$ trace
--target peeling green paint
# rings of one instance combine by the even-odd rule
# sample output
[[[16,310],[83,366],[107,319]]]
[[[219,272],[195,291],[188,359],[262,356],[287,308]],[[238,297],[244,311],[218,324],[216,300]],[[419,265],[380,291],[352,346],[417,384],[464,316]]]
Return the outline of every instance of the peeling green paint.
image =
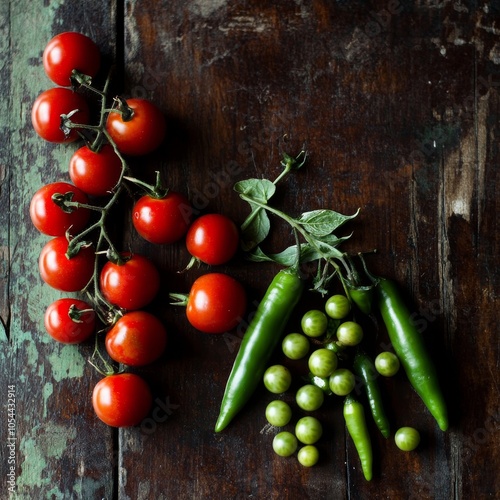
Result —
[[[29,339],[23,343],[25,349],[24,351],[26,356],[26,360],[27,366],[31,368],[36,366],[38,363],[39,355],[36,344]]]
[[[80,482],[76,483],[73,488],[73,493],[78,494],[77,498],[87,498],[91,499],[98,498],[102,497],[98,496],[99,492],[102,488],[102,484],[90,477],[81,477]]]
[[[55,350],[48,356],[47,360],[51,366],[53,379],[57,382],[69,378],[78,378],[84,375],[85,360],[76,347],[72,345],[64,345],[59,350]]]
[[[21,493],[24,486],[36,487],[50,486],[52,482],[51,473],[46,470],[48,466],[47,461],[51,459],[60,459],[69,446],[70,442],[76,438],[76,430],[73,428],[55,424],[47,423],[43,425],[35,426],[30,434],[23,437],[20,443],[20,452],[24,458],[20,464],[20,473],[17,479],[18,492]]]
[[[43,402],[44,400],[43,409],[43,419],[47,418],[47,406],[48,398],[52,395],[53,391],[53,384],[50,382],[48,382],[44,385],[43,390]]]
[[[29,204],[36,189],[49,182],[68,179],[68,165],[75,148],[67,145],[49,144],[39,138],[32,128],[30,115],[33,103],[39,93],[54,85],[44,73],[41,57],[44,47],[59,29],[86,29],[87,18],[80,18],[81,11],[87,13],[96,9],[82,9],[73,15],[74,5],[66,0],[52,0],[45,2],[33,2],[29,0],[9,0],[0,4],[0,65],[0,78],[4,91],[0,99],[0,110],[3,120],[1,127],[4,148],[0,170],[1,197],[0,256],[1,300],[5,299],[0,308],[0,366],[9,368],[1,377],[3,383],[15,384],[17,401],[16,498],[107,498],[112,488],[112,469],[103,453],[111,435],[99,429],[99,438],[90,444],[86,439],[88,427],[81,415],[71,415],[68,407],[58,405],[57,394],[66,394],[65,387],[79,384],[80,377],[85,391],[87,382],[83,377],[86,366],[86,358],[78,346],[66,346],[54,341],[45,331],[43,319],[46,308],[61,296],[69,296],[44,284],[38,272],[38,255],[49,237],[38,232],[30,223]],[[111,7],[106,1],[99,9],[99,15],[106,30]]]

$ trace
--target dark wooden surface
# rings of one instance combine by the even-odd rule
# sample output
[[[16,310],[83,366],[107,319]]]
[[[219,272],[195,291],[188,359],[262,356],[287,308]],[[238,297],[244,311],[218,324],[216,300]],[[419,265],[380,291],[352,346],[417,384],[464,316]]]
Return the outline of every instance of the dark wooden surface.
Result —
[[[500,8],[497,1],[392,0],[234,1],[219,0],[95,2],[4,0],[0,4],[0,117],[0,308],[1,416],[0,453],[2,498],[7,498],[10,449],[15,449],[15,498],[114,499],[343,499],[499,499],[499,398],[498,299],[499,281],[498,194],[500,86]],[[396,279],[411,299],[430,350],[436,360],[449,407],[450,430],[440,431],[402,375],[382,382],[393,427],[412,424],[422,432],[422,444],[415,453],[400,453],[392,442],[372,431],[375,459],[374,480],[364,481],[354,447],[346,435],[339,401],[330,401],[318,414],[324,425],[320,464],[308,470],[294,460],[277,457],[271,449],[272,434],[266,433],[264,411],[270,396],[260,389],[240,417],[220,435],[213,432],[223,389],[239,343],[238,331],[217,337],[200,334],[187,325],[182,310],[168,306],[168,291],[184,291],[206,267],[178,276],[188,257],[182,244],[156,248],[141,241],[130,229],[126,203],[115,236],[121,245],[149,255],[162,271],[164,287],[153,307],[171,331],[171,350],[158,362],[142,370],[157,398],[151,416],[141,427],[113,432],[95,418],[89,400],[99,376],[87,362],[93,345],[59,346],[43,332],[43,311],[59,294],[40,283],[36,259],[45,239],[30,224],[27,208],[32,194],[41,184],[67,178],[67,163],[75,147],[47,145],[32,131],[29,114],[35,96],[50,85],[41,65],[41,52],[52,35],[64,30],[79,30],[96,39],[108,62],[115,61],[120,69],[117,85],[124,94],[152,99],[163,109],[171,125],[171,135],[162,150],[133,165],[137,175],[151,181],[155,169],[164,172],[170,186],[189,195],[198,212],[219,211],[242,223],[248,210],[231,189],[235,181],[251,177],[276,177],[282,149],[294,155],[305,144],[310,156],[306,168],[288,179],[272,202],[292,214],[323,207],[349,214],[360,208],[347,250],[378,249],[369,262],[374,271]],[[259,300],[278,267],[237,260],[219,269],[242,280],[252,300]],[[15,447],[7,448],[8,386],[15,386],[16,412]],[[289,232],[277,224],[268,247],[279,251]],[[307,296],[300,307],[302,312],[320,299]]]

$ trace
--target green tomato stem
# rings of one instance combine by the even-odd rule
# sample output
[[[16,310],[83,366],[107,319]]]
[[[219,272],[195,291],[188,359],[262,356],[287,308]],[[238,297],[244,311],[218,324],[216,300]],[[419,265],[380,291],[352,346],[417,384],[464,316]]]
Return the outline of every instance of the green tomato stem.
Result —
[[[171,302],[170,305],[179,306],[183,306],[183,307],[187,306],[188,302],[189,296],[188,294],[174,293],[170,293],[169,296],[170,299],[175,300],[175,302]]]
[[[285,177],[293,170],[299,169],[305,162],[307,154],[303,149],[298,155],[294,158],[285,153],[282,154],[284,158],[281,163],[284,168],[278,176],[273,182],[274,185],[278,184]],[[262,207],[250,213],[246,220],[241,224],[241,230],[244,231],[252,222],[258,214],[263,208]],[[300,164],[296,164],[302,155],[304,157]]]
[[[157,199],[161,199],[166,197],[168,193],[169,189],[164,186],[161,179],[161,175],[159,171],[156,171],[156,180],[155,185],[149,184],[139,179],[133,177],[127,176],[123,176],[123,180],[124,179],[144,189],[147,195],[153,198]]]

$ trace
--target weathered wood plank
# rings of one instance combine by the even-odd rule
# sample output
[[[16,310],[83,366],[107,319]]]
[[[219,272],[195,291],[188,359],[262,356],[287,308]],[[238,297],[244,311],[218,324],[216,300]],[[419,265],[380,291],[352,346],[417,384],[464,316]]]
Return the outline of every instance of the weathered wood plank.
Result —
[[[10,16],[7,2],[0,7],[1,52],[4,56],[0,70],[0,79],[1,85],[4,90],[0,96],[0,107],[5,117],[9,115],[11,96],[10,65],[11,61],[9,48],[10,30]],[[7,334],[5,328],[9,323],[10,319],[9,302],[9,280],[10,274],[9,265],[10,261],[9,242],[9,234],[8,230],[1,230],[0,235],[0,342],[5,342]],[[9,201],[10,195],[8,177],[9,173],[8,166],[10,162],[10,139],[9,120],[4,120],[2,127],[2,140],[0,152],[0,227],[8,228]]]
[[[45,183],[68,178],[68,160],[75,148],[46,145],[33,131],[30,117],[31,105],[38,94],[52,85],[43,71],[41,56],[46,43],[58,32],[69,30],[82,31],[95,38],[108,58],[113,54],[115,44],[113,6],[111,2],[100,3],[99,10],[71,2],[2,2],[3,43],[9,45],[1,52],[2,68],[2,226],[0,231],[2,248],[2,304],[0,309],[9,339],[2,342],[1,365],[2,402],[7,400],[7,387],[15,389],[15,415],[14,464],[7,463],[11,450],[1,446],[2,491],[7,495],[4,479],[11,465],[15,466],[15,490],[18,498],[112,498],[114,470],[112,433],[94,421],[90,406],[91,383],[95,376],[86,359],[92,351],[91,344],[77,348],[58,345],[50,340],[43,328],[43,315],[46,307],[60,295],[43,285],[39,276],[37,262],[39,252],[48,238],[39,234],[31,224],[27,208],[34,191]],[[4,425],[7,416],[2,413],[2,442],[5,442]]]

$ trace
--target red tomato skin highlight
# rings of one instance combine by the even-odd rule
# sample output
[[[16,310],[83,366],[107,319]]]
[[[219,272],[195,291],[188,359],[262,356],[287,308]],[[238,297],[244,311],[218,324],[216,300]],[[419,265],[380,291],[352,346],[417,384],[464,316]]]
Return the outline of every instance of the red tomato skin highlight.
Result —
[[[209,265],[221,265],[226,263],[236,254],[239,243],[239,232],[237,226],[231,219],[224,215],[220,214],[207,214],[201,216],[192,223],[186,236],[186,246],[190,254],[199,260]]]
[[[128,120],[123,120],[121,114],[117,112],[111,112],[108,116],[106,126],[108,132],[120,152],[126,155],[137,156],[148,154],[158,148],[165,138],[167,128],[166,121],[164,116],[158,107],[148,100],[137,98],[126,99],[127,105],[133,110],[133,116]]]
[[[241,322],[246,311],[247,301],[246,293],[242,285],[235,279],[223,273],[208,273],[198,278],[193,284],[191,288],[186,309],[186,315],[190,324],[199,331],[211,334],[220,334],[232,330]]]
[[[145,257],[138,254],[133,254],[123,253],[123,257],[127,259],[123,264],[117,264],[109,261],[103,266],[100,276],[100,288],[105,298],[112,304],[129,311],[140,309],[147,305],[154,299],[160,288],[160,276],[158,270],[150,260]]]

